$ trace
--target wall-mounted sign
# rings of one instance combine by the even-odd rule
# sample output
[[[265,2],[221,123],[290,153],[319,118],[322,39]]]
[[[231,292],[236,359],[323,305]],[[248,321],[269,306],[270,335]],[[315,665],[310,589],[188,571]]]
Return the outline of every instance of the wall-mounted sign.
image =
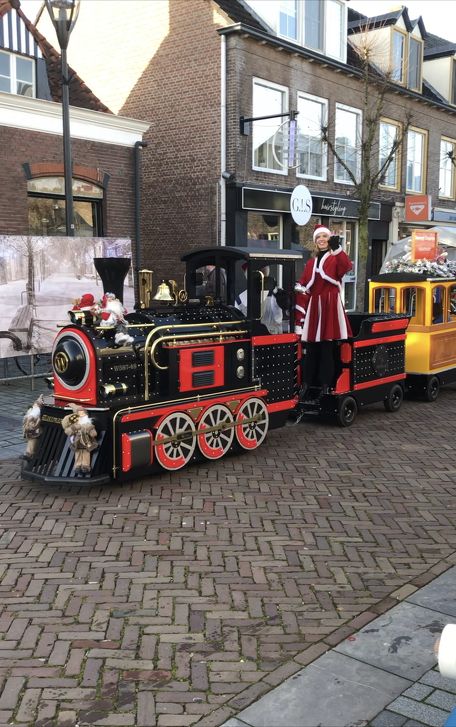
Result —
[[[407,195],[405,198],[405,222],[411,222],[426,221],[431,219],[431,195]]]
[[[426,230],[412,230],[412,259],[413,261],[424,259],[431,260],[435,260],[437,255],[438,243],[438,232],[433,232]]]
[[[450,222],[456,222],[456,210],[450,210],[438,209],[434,208],[433,213],[433,221]]]
[[[359,200],[330,197],[324,197],[312,195],[313,205],[313,214],[319,214],[323,216],[327,216],[343,218],[359,218]],[[369,206],[368,213],[368,218],[374,220],[380,220],[380,203],[376,202],[372,202]]]
[[[313,205],[312,204],[312,199],[309,189],[304,185],[298,185],[293,190],[290,200],[290,209],[291,215],[296,224],[302,226],[307,224],[312,214]]]

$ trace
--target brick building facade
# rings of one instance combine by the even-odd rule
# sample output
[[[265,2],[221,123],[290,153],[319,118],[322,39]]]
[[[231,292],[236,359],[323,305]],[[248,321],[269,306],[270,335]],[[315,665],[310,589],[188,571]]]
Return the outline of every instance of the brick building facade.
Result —
[[[333,123],[337,108],[362,109],[362,86],[353,59],[353,39],[359,15],[348,12],[344,2],[329,0],[318,6],[339,5],[342,40],[338,58],[329,47],[315,50],[275,29],[254,10],[262,4],[252,0],[162,0],[152,3],[115,3],[102,35],[96,40],[96,63],[78,41],[104,18],[103,2],[92,0],[89,14],[82,8],[70,54],[78,68],[85,62],[88,82],[108,100],[114,111],[150,122],[150,145],[143,155],[144,173],[142,229],[145,262],[161,277],[183,269],[176,266],[181,254],[195,245],[229,244],[244,245],[266,238],[269,243],[286,247],[302,243],[305,232],[294,225],[287,204],[292,189],[300,182],[308,187],[314,200],[314,218],[333,225],[351,243],[351,256],[356,257],[357,221],[356,205],[351,184],[335,180],[333,156],[328,152],[324,176],[297,176],[296,171],[264,170],[253,163],[252,136],[240,134],[239,117],[257,116],[252,96],[255,78],[286,93],[286,111],[296,109],[297,93],[323,100]],[[433,207],[456,217],[455,188],[443,198],[440,189],[442,138],[456,139],[455,105],[420,76],[419,88],[409,88],[407,82],[395,85],[387,96],[383,117],[401,125],[409,109],[418,140],[425,139],[423,183],[420,193],[432,195]],[[404,152],[398,159],[398,180],[394,188],[385,184],[375,196],[370,226],[371,270],[375,271],[388,243],[407,231],[401,226],[409,173],[415,174]],[[421,20],[411,22],[404,8],[371,24],[387,33],[400,31],[408,48],[415,43],[426,62],[438,40],[426,33]],[[108,80],[106,69],[100,70],[100,58],[105,58],[122,34],[122,59],[113,60],[115,71]],[[454,57],[456,48],[442,40],[444,56]],[[281,5],[271,0],[266,9]],[[305,0],[290,6],[303,8]]]
[[[1,62],[0,111],[0,235],[41,235],[66,234],[62,223],[64,216],[63,162],[60,55],[23,13],[17,0],[0,0],[0,58]],[[135,144],[141,140],[149,125],[141,121],[114,115],[70,68],[70,119],[75,208],[75,234],[135,238],[135,196],[134,192]],[[49,211],[55,211],[55,224],[49,218]],[[21,72],[26,81],[19,83]],[[41,213],[42,224],[35,217]]]

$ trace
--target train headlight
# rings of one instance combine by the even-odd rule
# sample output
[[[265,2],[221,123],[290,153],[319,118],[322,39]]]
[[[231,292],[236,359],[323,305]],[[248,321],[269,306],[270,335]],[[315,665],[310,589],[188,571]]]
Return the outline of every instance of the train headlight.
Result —
[[[236,370],[236,375],[239,379],[243,378],[245,374],[245,370],[244,366],[238,366]]]
[[[242,348],[238,348],[236,352],[236,356],[238,361],[243,361],[245,358],[245,350]]]

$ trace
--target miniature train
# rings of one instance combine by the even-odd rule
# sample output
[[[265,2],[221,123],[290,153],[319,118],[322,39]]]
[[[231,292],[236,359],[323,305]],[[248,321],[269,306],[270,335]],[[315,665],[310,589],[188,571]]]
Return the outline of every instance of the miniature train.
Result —
[[[337,374],[332,394],[323,395],[315,388],[303,402],[299,399],[302,344],[294,329],[294,295],[284,296],[279,313],[276,305],[272,310],[279,332],[264,317],[265,303],[274,292],[278,299],[277,283],[290,292],[298,276],[297,265],[302,265],[302,252],[220,247],[197,250],[185,255],[185,287],[179,291],[173,281],[163,281],[153,299],[151,271],[140,271],[139,300],[134,312],[125,316],[120,337],[119,327],[86,310],[70,311],[71,322],[58,332],[53,349],[53,394],[40,403],[40,420],[34,431],[36,440],[23,463],[23,478],[49,482],[100,484],[111,480],[122,481],[156,472],[178,470],[196,459],[217,460],[233,449],[253,451],[264,441],[269,429],[285,425],[291,413],[330,416],[342,426],[350,426],[360,407],[382,400],[387,411],[396,411],[402,403],[405,381],[405,338],[409,317],[400,313],[381,312],[350,316],[354,337],[337,345]],[[75,443],[79,415],[86,416],[97,432],[92,442],[81,439],[85,451],[85,466]],[[120,284],[112,274],[113,260],[109,268],[98,267],[106,293]]]

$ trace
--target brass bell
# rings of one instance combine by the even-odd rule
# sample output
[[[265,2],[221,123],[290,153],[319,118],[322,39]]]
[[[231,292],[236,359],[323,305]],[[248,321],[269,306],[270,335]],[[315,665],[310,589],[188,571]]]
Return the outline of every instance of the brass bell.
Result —
[[[159,285],[156,293],[152,300],[168,302],[174,302],[174,298],[171,294],[170,289],[168,285],[164,280]]]

